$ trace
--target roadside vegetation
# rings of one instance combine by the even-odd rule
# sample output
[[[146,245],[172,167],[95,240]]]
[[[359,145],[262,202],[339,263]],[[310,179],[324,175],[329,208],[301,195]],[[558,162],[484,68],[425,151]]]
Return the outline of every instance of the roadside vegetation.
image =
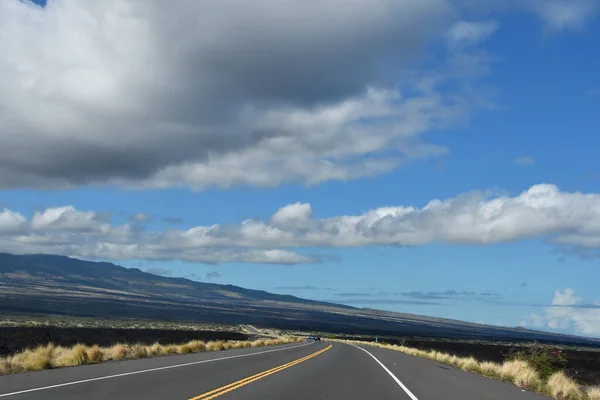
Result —
[[[486,361],[479,361],[472,357],[460,357],[435,350],[422,350],[400,345],[394,345],[361,341],[329,339],[343,342],[378,347],[428,359],[492,378],[512,383],[521,388],[530,390],[560,400],[600,400],[600,386],[590,387],[584,387],[564,373],[565,362],[560,353],[554,353],[549,349],[541,347],[536,347],[526,351],[521,350],[512,354],[510,358],[502,363],[497,363]]]
[[[11,315],[0,315],[0,327],[46,327],[69,328],[100,328],[123,329],[142,329],[165,330],[218,331],[237,332],[241,330],[239,325],[216,324],[200,323],[191,323],[143,319],[115,318],[100,318],[53,315],[33,316]]]
[[[80,344],[70,347],[57,346],[52,343],[21,351],[13,355],[0,358],[0,375],[13,374],[32,371],[40,371],[49,369],[98,363],[110,361],[137,359],[150,357],[226,350],[270,346],[299,342],[303,339],[296,337],[286,336],[270,339],[262,339],[251,341],[211,341],[207,342],[196,340],[181,344],[166,344],[155,343],[151,345],[135,344],[116,344],[110,347],[90,346]]]

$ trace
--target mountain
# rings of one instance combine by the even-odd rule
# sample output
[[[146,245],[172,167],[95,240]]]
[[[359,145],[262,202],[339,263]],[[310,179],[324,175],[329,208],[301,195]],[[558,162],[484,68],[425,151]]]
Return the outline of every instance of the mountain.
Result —
[[[232,324],[251,324],[289,329],[361,334],[501,340],[535,340],[549,342],[600,345],[599,340],[512,328],[488,326],[446,319],[368,309],[362,309],[336,304],[304,299],[289,295],[282,295],[234,286],[192,281],[188,279],[158,276],[136,269],[128,269],[108,262],[93,262],[55,255],[16,255],[0,253],[0,313],[23,314],[46,314],[118,318],[142,318],[172,321],[190,321]]]

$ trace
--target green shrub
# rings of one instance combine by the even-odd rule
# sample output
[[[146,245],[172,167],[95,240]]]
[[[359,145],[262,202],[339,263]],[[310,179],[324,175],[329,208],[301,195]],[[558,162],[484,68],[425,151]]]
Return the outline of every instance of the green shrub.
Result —
[[[545,381],[554,373],[565,369],[567,365],[567,361],[562,351],[563,350],[552,350],[549,348],[537,344],[529,348],[522,348],[518,350],[514,350],[510,353],[508,358],[512,360],[518,360],[526,362],[530,366],[539,373],[540,378]]]

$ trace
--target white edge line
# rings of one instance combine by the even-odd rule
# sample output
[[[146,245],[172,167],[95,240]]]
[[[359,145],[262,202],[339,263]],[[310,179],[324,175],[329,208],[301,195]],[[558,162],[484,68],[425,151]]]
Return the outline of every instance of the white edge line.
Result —
[[[363,348],[353,344],[349,344],[365,352],[370,356],[389,374],[394,380],[404,391],[412,400],[418,400],[418,398],[399,380],[383,363],[372,354],[368,351]]]
[[[5,397],[39,391],[85,383],[90,382],[115,378],[120,377],[140,374],[157,371],[170,369],[194,365],[230,359],[245,357],[291,349],[305,346],[315,343],[313,342],[294,346],[270,350],[247,354],[238,355],[200,361],[184,363],[136,371],[105,376],[69,382],[47,386],[0,394],[0,397]]]

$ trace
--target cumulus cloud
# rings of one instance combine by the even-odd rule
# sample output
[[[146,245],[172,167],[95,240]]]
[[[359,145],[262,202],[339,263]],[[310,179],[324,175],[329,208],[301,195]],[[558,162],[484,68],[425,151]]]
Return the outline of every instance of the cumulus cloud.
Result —
[[[29,187],[64,187],[88,184],[115,184],[141,188],[187,187],[199,190],[211,186],[252,185],[270,187],[288,180],[310,185],[328,180],[346,180],[388,172],[409,158],[435,156],[446,150],[424,140],[423,133],[461,120],[478,103],[469,85],[472,73],[455,70],[487,62],[481,57],[452,53],[436,71],[422,70],[416,65],[432,41],[439,40],[455,21],[458,12],[449,0],[361,0],[348,3],[337,0],[294,0],[285,2],[228,0],[213,2],[185,2],[175,7],[165,1],[82,1],[50,0],[44,8],[23,0],[0,1],[0,149],[0,188]],[[463,41],[481,40],[493,31],[491,25],[472,23],[471,28],[455,34]],[[457,89],[451,93],[447,90],[449,84]]]
[[[552,306],[545,308],[543,315],[532,314],[525,320],[521,321],[521,326],[531,326],[535,328],[548,328],[559,331],[570,332],[591,336],[600,336],[600,301],[595,301],[593,305],[584,305],[582,298],[575,296],[574,290],[568,288],[563,291],[556,290],[554,298],[552,302]]]
[[[538,237],[562,246],[569,246],[583,250],[600,250],[600,194],[591,194],[562,192],[554,185],[540,183],[513,197],[477,192],[466,193],[446,200],[433,200],[421,208],[413,206],[398,206],[377,208],[358,215],[333,216],[319,219],[313,217],[312,205],[304,203],[295,203],[282,207],[266,220],[248,219],[237,225],[221,225],[197,226],[186,230],[170,229],[163,231],[149,231],[135,224],[114,225],[93,211],[80,211],[70,206],[47,209],[36,213],[29,218],[9,210],[0,213],[0,251],[32,253],[43,252],[88,257],[118,259],[181,260],[211,263],[238,262],[292,264],[330,260],[327,256],[299,254],[298,249],[379,246],[415,246],[438,242],[453,244],[473,244],[482,245]]]

